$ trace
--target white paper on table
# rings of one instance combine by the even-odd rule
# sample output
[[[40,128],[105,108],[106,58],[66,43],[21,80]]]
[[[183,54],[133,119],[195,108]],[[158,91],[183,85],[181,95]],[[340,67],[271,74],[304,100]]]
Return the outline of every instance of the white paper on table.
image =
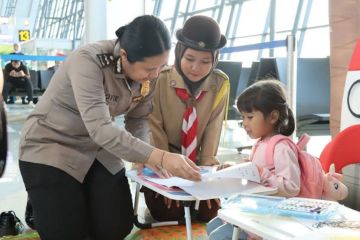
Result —
[[[256,165],[251,162],[246,162],[217,171],[213,171],[210,169],[202,167],[202,170],[207,170],[204,172],[202,172],[202,182],[213,182],[219,179],[226,178],[244,179],[259,183],[260,183],[260,176]],[[198,184],[198,182],[195,182],[181,178],[177,177],[173,177],[165,179],[149,177],[145,177],[145,179],[152,182],[169,187],[181,187],[193,186],[195,183]]]
[[[187,180],[179,177],[174,177],[163,179],[159,177],[154,177],[144,176],[145,179],[152,182],[168,187],[173,187],[192,186],[194,183],[194,181]],[[214,166],[200,166],[200,172],[203,177],[206,174],[211,173],[216,171],[216,167]]]
[[[267,194],[276,192],[276,189],[267,187],[257,183],[243,179],[235,178],[218,178],[211,181],[206,181],[196,182],[190,186],[186,186],[180,187],[185,191],[200,200],[212,199],[222,197],[227,197],[237,193],[247,194],[258,193]]]
[[[144,177],[146,180],[168,187],[172,187],[177,186],[175,187],[192,186],[194,183],[194,181],[192,181],[177,177],[173,177],[164,179],[160,178]]]
[[[251,162],[244,162],[246,163],[242,163],[220,170],[212,173],[208,173],[201,176],[203,181],[207,181],[208,179],[221,178],[231,178],[244,179],[259,183],[260,183],[260,176],[257,168],[255,164]]]

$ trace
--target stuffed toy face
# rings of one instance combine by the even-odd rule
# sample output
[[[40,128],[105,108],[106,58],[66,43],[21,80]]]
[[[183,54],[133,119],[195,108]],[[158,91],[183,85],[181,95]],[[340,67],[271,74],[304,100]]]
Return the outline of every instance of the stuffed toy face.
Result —
[[[348,189],[346,185],[341,182],[342,176],[342,174],[334,173],[325,173],[324,178],[323,199],[329,200],[338,201],[345,199],[348,195]]]

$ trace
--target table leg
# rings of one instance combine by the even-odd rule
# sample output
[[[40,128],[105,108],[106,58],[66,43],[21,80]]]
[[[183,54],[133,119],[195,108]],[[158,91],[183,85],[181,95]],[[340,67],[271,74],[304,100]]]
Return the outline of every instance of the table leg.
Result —
[[[234,226],[233,231],[232,240],[238,240],[240,235],[240,228],[239,228],[236,226]]]
[[[136,183],[136,190],[134,204],[134,219],[133,221],[134,225],[141,229],[145,229],[153,227],[151,223],[143,223],[139,222],[138,215],[139,200],[140,196],[140,190],[142,185],[138,183]]]
[[[135,195],[134,208],[134,215],[137,216],[139,201],[139,197],[141,185],[142,184],[136,183],[136,191]]]
[[[192,240],[192,228],[191,223],[190,206],[191,202],[189,201],[185,201],[187,202],[184,202],[185,221],[186,225],[187,239],[188,240]]]

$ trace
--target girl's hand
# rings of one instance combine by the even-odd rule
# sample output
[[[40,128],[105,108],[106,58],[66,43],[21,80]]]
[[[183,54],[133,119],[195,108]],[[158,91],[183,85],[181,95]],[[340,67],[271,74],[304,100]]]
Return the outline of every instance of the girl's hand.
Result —
[[[260,178],[262,175],[264,170],[263,167],[256,165],[257,168],[259,172]]]

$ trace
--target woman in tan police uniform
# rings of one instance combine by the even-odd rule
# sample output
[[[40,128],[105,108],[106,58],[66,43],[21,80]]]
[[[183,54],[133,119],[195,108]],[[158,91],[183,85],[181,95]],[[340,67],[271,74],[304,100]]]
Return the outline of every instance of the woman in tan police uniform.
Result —
[[[216,157],[229,89],[229,81],[227,75],[215,68],[218,61],[219,49],[226,45],[226,37],[220,33],[219,25],[212,18],[204,16],[195,16],[188,19],[182,29],[178,30],[176,34],[178,41],[175,51],[175,65],[162,71],[156,86],[154,101],[154,109],[150,117],[150,123],[152,135],[152,142],[157,148],[176,153],[181,153],[189,157],[198,165],[214,165],[219,163]],[[158,221],[180,220],[184,217],[183,207],[179,207],[179,203],[165,198],[148,189],[143,189],[147,205],[153,217]],[[219,205],[219,200],[201,201],[197,220],[207,221],[216,216]]]
[[[117,40],[102,41],[81,47],[69,56],[56,72],[33,113],[29,116],[22,131],[20,146],[20,168],[24,182],[34,209],[35,225],[42,239],[78,240],[83,239],[122,239],[132,230],[133,212],[130,192],[122,159],[146,164],[155,169],[165,169],[172,174],[194,180],[201,180],[197,167],[189,160],[180,155],[166,152],[151,146],[144,142],[148,133],[146,124],[148,115],[152,109],[151,99],[153,95],[155,80],[162,67],[167,63],[170,46],[170,39],[168,31],[162,21],[153,16],[141,16],[116,31]],[[125,130],[114,125],[113,118],[125,114]]]

